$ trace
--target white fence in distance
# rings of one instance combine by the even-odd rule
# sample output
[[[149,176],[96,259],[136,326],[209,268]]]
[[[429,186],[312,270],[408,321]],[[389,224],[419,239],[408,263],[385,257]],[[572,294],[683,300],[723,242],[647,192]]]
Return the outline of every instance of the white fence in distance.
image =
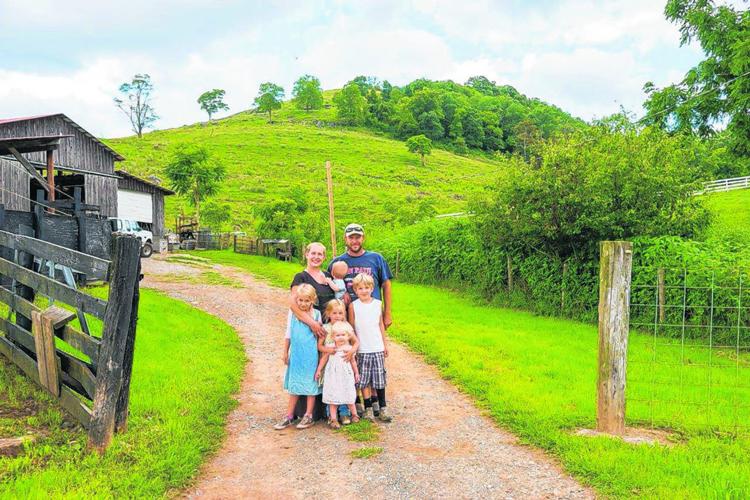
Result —
[[[711,181],[704,183],[704,187],[703,190],[695,194],[704,194],[716,192],[730,191],[733,190],[750,188],[750,176],[730,178]]]

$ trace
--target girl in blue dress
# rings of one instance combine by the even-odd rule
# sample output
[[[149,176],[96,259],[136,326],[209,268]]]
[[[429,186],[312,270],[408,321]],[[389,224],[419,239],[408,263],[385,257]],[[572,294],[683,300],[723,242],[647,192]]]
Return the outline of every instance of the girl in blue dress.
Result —
[[[320,387],[315,378],[318,362],[318,355],[317,338],[308,325],[301,321],[290,311],[288,317],[288,324],[284,343],[283,360],[287,366],[284,384],[284,388],[289,394],[287,413],[281,421],[273,427],[277,430],[282,430],[294,423],[294,409],[300,396],[306,396],[306,412],[296,427],[301,430],[313,425],[313,411],[316,397],[320,392]],[[302,311],[311,315],[315,321],[320,321],[320,312],[312,307],[318,298],[313,286],[306,284],[300,284],[296,290],[296,304]]]

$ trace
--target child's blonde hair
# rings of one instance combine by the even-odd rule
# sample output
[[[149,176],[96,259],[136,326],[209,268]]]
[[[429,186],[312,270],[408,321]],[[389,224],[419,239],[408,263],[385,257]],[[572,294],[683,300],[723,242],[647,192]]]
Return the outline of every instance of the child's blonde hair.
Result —
[[[309,284],[304,283],[297,286],[296,293],[297,297],[304,297],[309,299],[314,303],[317,299],[317,294],[313,286]]]
[[[371,275],[361,273],[354,278],[352,282],[353,287],[356,291],[360,286],[364,286],[371,289],[374,289],[374,280]]]
[[[331,330],[334,337],[338,333],[346,333],[350,336],[354,334],[353,328],[348,322],[344,321],[338,321],[332,325]]]
[[[337,306],[341,308],[346,312],[346,304],[342,300],[338,299],[332,299],[326,305],[324,313],[324,317],[326,320],[330,319],[330,314]]]

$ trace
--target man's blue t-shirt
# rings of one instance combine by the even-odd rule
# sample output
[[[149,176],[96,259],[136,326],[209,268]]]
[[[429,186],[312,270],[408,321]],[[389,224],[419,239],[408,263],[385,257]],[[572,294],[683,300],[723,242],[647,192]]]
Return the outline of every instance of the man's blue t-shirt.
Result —
[[[365,251],[362,255],[354,257],[346,253],[334,258],[328,266],[329,273],[335,262],[342,261],[346,262],[349,267],[348,273],[344,278],[347,290],[352,300],[358,299],[352,287],[352,282],[355,276],[363,273],[372,276],[375,284],[372,296],[381,301],[381,289],[382,283],[392,279],[392,275],[388,265],[384,258],[380,254],[375,252]]]

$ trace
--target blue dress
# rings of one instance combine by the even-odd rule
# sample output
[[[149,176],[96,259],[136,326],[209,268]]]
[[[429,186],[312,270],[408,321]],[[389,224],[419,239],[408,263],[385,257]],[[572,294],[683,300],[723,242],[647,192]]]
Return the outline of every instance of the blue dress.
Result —
[[[320,387],[314,376],[319,362],[317,346],[317,338],[308,326],[297,318],[294,314],[290,314],[289,322],[290,346],[289,363],[287,367],[284,384],[284,388],[289,394],[311,396],[320,394]],[[320,321],[320,312],[313,308],[313,316],[316,321]]]

